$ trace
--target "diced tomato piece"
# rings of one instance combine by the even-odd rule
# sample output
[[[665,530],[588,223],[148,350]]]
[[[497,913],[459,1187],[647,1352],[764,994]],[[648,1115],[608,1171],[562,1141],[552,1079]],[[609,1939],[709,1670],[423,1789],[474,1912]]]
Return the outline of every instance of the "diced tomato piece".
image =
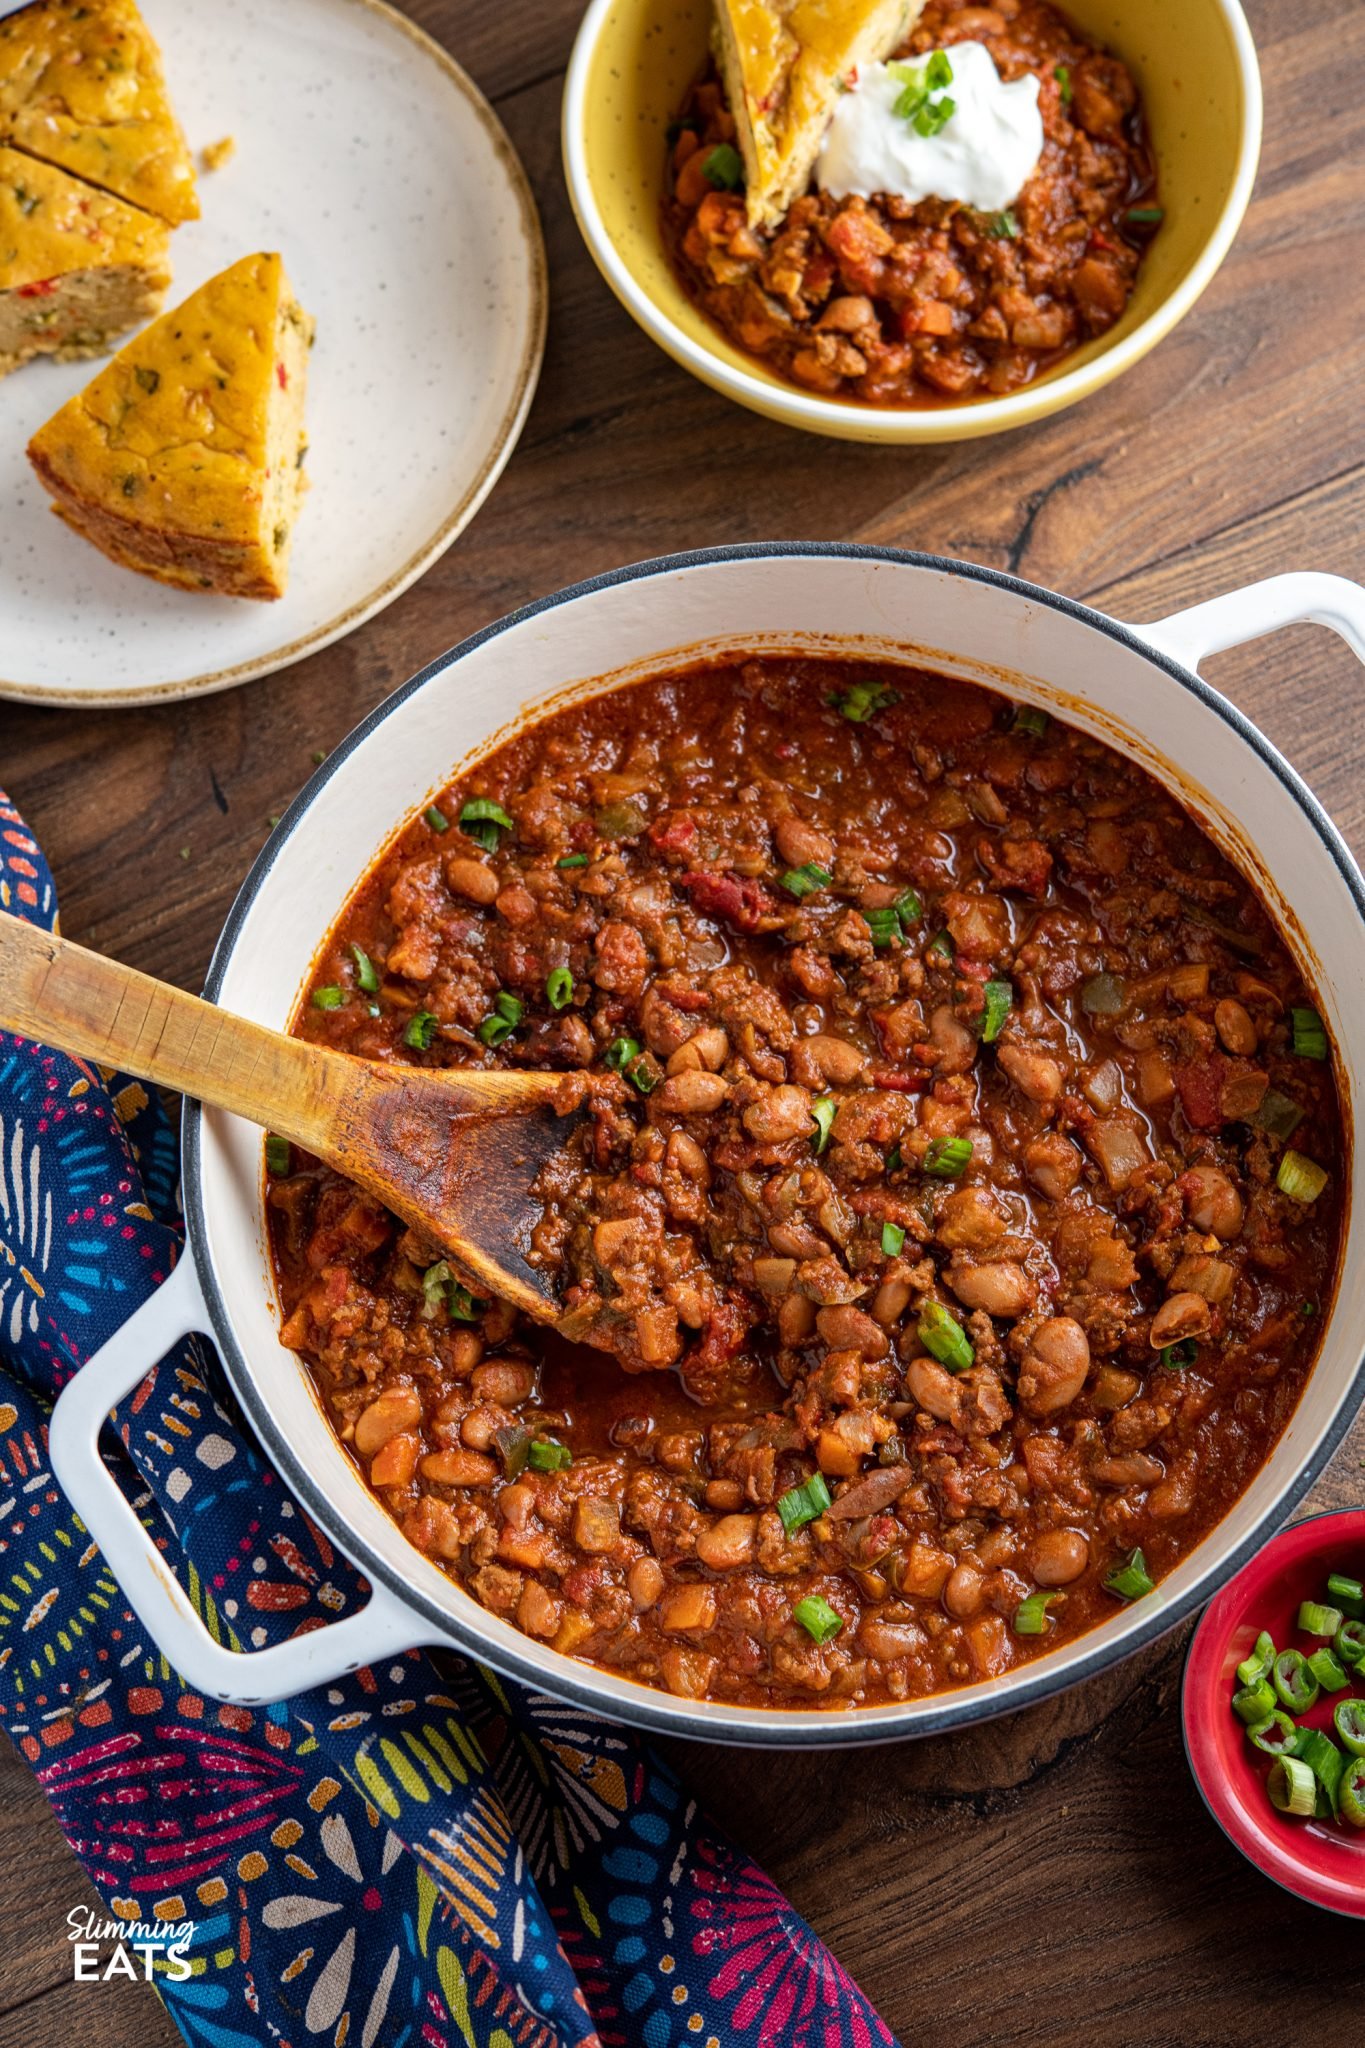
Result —
[[[1226,1064],[1224,1057],[1217,1052],[1176,1069],[1175,1080],[1185,1118],[1193,1129],[1204,1131],[1215,1129],[1223,1122],[1222,1093]]]
[[[752,878],[702,871],[685,873],[680,880],[696,908],[704,914],[729,922],[741,931],[753,932],[758,929],[762,917],[773,910],[772,900],[759,882]]]
[[[647,836],[658,851],[666,855],[687,856],[695,848],[698,837],[698,828],[692,815],[684,810],[668,813],[651,826]]]
[[[21,298],[36,298],[54,295],[58,288],[58,281],[54,278],[42,279],[18,288],[17,296]]]

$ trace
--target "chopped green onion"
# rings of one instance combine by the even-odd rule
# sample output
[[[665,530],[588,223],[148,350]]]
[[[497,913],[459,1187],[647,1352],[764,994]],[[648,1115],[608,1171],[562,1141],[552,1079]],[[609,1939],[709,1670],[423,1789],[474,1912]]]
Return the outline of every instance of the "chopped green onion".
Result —
[[[312,992],[311,1000],[314,1006],[323,1011],[332,1011],[344,1007],[346,1000],[345,990],[336,985],[326,985],[315,988]]]
[[[1114,1569],[1105,1577],[1104,1584],[1107,1590],[1126,1600],[1133,1600],[1144,1596],[1154,1590],[1154,1583],[1147,1572],[1143,1551],[1137,1547],[1131,1553],[1126,1563]]]
[[[883,1223],[881,1238],[881,1247],[884,1254],[889,1257],[898,1257],[903,1248],[906,1233],[904,1227],[889,1220]]]
[[[1276,1178],[1276,1184],[1280,1191],[1301,1204],[1309,1204],[1316,1200],[1326,1186],[1329,1177],[1326,1171],[1305,1155],[1291,1149],[1282,1154]]]
[[[1315,1702],[1319,1693],[1319,1685],[1302,1654],[1296,1650],[1288,1649],[1277,1654],[1271,1673],[1275,1692],[1282,1706],[1291,1713],[1300,1714],[1307,1712]]]
[[[423,814],[424,820],[435,833],[443,833],[449,830],[449,820],[439,807],[434,804],[426,808]]]
[[[522,1022],[525,1006],[522,1000],[509,992],[500,990],[494,998],[493,1012],[478,1025],[476,1034],[484,1045],[494,1048],[501,1045]]]
[[[557,868],[563,870],[580,868],[588,866],[588,857],[586,853],[578,852],[559,857],[555,864]]]
[[[1191,1338],[1162,1348],[1159,1356],[1161,1366],[1168,1369],[1183,1370],[1193,1366],[1198,1356],[1198,1343]]]
[[[1111,973],[1103,972],[1090,977],[1082,986],[1080,993],[1081,1008],[1090,1016],[1111,1016],[1121,1013],[1127,1000],[1125,984],[1121,978]]]
[[[828,886],[833,879],[830,871],[816,862],[806,862],[799,867],[786,871],[779,878],[779,885],[798,900]]]
[[[552,1438],[544,1437],[535,1439],[529,1444],[527,1461],[531,1469],[543,1473],[550,1473],[565,1469],[572,1464],[572,1453],[569,1447]]]
[[[900,1171],[904,1163],[900,1145],[897,1143],[891,1147],[885,1156],[884,1165],[888,1174]]]
[[[924,84],[931,91],[944,89],[953,82],[953,72],[950,60],[945,50],[940,49],[933,52],[929,58],[924,74]]]
[[[1358,1697],[1350,1697],[1336,1703],[1333,1719],[1336,1734],[1345,1749],[1353,1755],[1365,1757],[1365,1701]]]
[[[603,1056],[605,1065],[612,1071],[621,1072],[634,1060],[640,1056],[642,1049],[640,1042],[630,1037],[618,1037],[609,1047]]]
[[[1337,1789],[1337,1801],[1339,1814],[1356,1828],[1365,1828],[1365,1758],[1355,1757],[1345,1764]]]
[[[1307,1659],[1308,1665],[1323,1691],[1331,1693],[1343,1690],[1350,1681],[1332,1649],[1324,1646],[1312,1652]]]
[[[1328,1576],[1326,1589],[1330,1599],[1349,1617],[1359,1619],[1365,1616],[1365,1585],[1359,1580],[1340,1573],[1334,1573]]]
[[[992,979],[984,985],[985,1004],[979,1020],[979,1035],[983,1043],[991,1043],[997,1038],[1012,1006],[1013,994],[1012,985],[1008,981]]]
[[[1299,1759],[1282,1755],[1274,1760],[1266,1782],[1268,1795],[1273,1806],[1280,1812],[1298,1817],[1312,1816],[1316,1805],[1316,1780],[1310,1767]]]
[[[702,170],[707,180],[715,189],[738,190],[744,184],[744,165],[740,154],[731,144],[723,143],[711,149],[703,161]]]
[[[866,909],[863,915],[871,933],[874,946],[878,948],[900,943],[903,935],[900,921],[894,906]]]
[[[1143,206],[1128,208],[1124,215],[1125,223],[1132,225],[1159,225],[1164,218],[1164,209],[1159,206]]]
[[[424,1315],[430,1320],[443,1305],[452,1321],[473,1322],[482,1312],[485,1304],[475,1298],[455,1277],[447,1260],[437,1262],[423,1272]]]
[[[813,1146],[817,1157],[824,1152],[828,1144],[831,1130],[837,1111],[837,1104],[833,1095],[825,1095],[814,1100],[811,1105],[813,1119],[817,1128]]]
[[[292,1156],[290,1140],[273,1133],[266,1135],[265,1146],[265,1160],[268,1171],[275,1176],[289,1174]]]
[[[1248,1726],[1260,1724],[1275,1712],[1275,1695],[1270,1684],[1261,1680],[1235,1692],[1231,1702],[1234,1713]]]
[[[1354,1668],[1365,1664],[1365,1620],[1357,1618],[1346,1618],[1338,1631],[1333,1647],[1338,1660],[1345,1665]]]
[[[1059,64],[1054,67],[1053,75],[1059,87],[1060,97],[1063,105],[1069,106],[1073,99],[1073,91],[1069,66],[1063,64]]]
[[[1044,736],[1050,723],[1049,714],[1040,707],[1021,703],[1016,709],[1013,720],[1013,730],[1036,737]]]
[[[810,1595],[795,1604],[792,1611],[793,1617],[818,1645],[823,1645],[833,1639],[844,1627],[844,1620],[821,1595]]]
[[[1336,1607],[1312,1601],[1303,1601],[1298,1611],[1297,1625],[1302,1632],[1326,1638],[1334,1638],[1344,1618]]]
[[[1238,1681],[1243,1686],[1252,1685],[1268,1674],[1274,1661],[1276,1650],[1273,1640],[1267,1632],[1262,1630],[1251,1654],[1237,1666]]]
[[[899,702],[899,693],[881,681],[868,681],[855,682],[846,692],[833,694],[827,701],[852,723],[864,723],[882,711]]]
[[[1249,1120],[1272,1136],[1287,1141],[1303,1119],[1304,1111],[1292,1098],[1273,1088],[1268,1088],[1259,1105]]]
[[[488,851],[496,851],[499,843],[498,836],[500,829],[510,832],[515,829],[514,822],[500,805],[493,800],[484,798],[473,798],[464,805],[459,815],[459,825],[465,834]]]
[[[438,1024],[436,1015],[426,1010],[419,1010],[410,1019],[403,1033],[403,1041],[409,1048],[419,1051],[429,1050]]]
[[[564,1010],[573,999],[575,985],[571,971],[567,967],[561,966],[552,970],[547,978],[546,987],[547,998],[552,1009],[557,1012]]]
[[[1317,1730],[1300,1727],[1296,1736],[1295,1751],[1297,1758],[1307,1764],[1325,1795],[1328,1806],[1334,1812],[1336,1808],[1339,1783],[1347,1760],[1327,1735]]]
[[[985,224],[985,231],[991,239],[1016,239],[1020,234],[1020,224],[1012,209],[1007,208],[988,217]]]
[[[377,993],[379,986],[379,978],[372,961],[364,949],[353,942],[350,947],[355,963],[357,985],[361,991],[370,994]]]
[[[974,1141],[960,1137],[933,1139],[925,1151],[922,1170],[935,1177],[953,1179],[961,1177],[972,1157]]]
[[[1272,1756],[1291,1753],[1298,1733],[1297,1725],[1290,1716],[1278,1709],[1264,1721],[1246,1728],[1247,1737],[1255,1747]]]
[[[923,1306],[918,1326],[919,1339],[931,1356],[953,1373],[963,1373],[972,1366],[975,1356],[974,1348],[961,1325],[942,1304],[930,1299]]]
[[[923,906],[920,898],[914,889],[907,887],[896,898],[893,907],[903,927],[919,920],[922,915]]]
[[[951,934],[945,929],[935,936],[926,949],[926,955],[937,955],[951,962],[955,953],[955,946]]]
[[[1305,1007],[1292,1007],[1290,1013],[1293,1035],[1293,1050],[1296,1055],[1322,1061],[1328,1057],[1328,1045],[1323,1020],[1315,1008]]]
[[[1044,1635],[1049,1625],[1048,1606],[1060,1596],[1055,1592],[1034,1591],[1021,1601],[1014,1613],[1012,1625],[1015,1634],[1023,1636]]]
[[[790,1489],[779,1498],[776,1505],[786,1533],[791,1536],[824,1513],[831,1506],[831,1497],[824,1473],[816,1472],[805,1482]]]

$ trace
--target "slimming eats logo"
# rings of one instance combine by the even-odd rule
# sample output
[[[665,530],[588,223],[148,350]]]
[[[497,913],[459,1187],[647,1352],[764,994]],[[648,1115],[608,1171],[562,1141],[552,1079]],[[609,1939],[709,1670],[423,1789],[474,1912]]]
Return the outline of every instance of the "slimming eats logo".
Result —
[[[73,1945],[73,1974],[76,1982],[97,1982],[121,1978],[151,1982],[155,1974],[171,1982],[183,1982],[194,1974],[185,1952],[196,1930],[194,1921],[157,1921],[152,1923],[100,1918],[88,1907],[76,1907],[67,1914],[68,1938]],[[113,1943],[112,1953],[102,1953],[102,1945]]]

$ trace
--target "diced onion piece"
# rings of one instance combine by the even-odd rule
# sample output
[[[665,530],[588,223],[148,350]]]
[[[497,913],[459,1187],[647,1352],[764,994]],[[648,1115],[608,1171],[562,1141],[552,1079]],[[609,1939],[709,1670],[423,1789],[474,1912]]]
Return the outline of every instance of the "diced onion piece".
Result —
[[[1093,976],[1082,985],[1080,999],[1082,1009],[1090,1016],[1110,1016],[1119,1014],[1125,1006],[1127,998],[1125,984],[1121,978],[1103,971]]]
[[[1315,1201],[1327,1184],[1329,1176],[1325,1170],[1305,1155],[1290,1149],[1281,1158],[1276,1178],[1277,1187],[1293,1200],[1306,1204]]]
[[[1282,1756],[1276,1758],[1267,1779],[1267,1792],[1272,1804],[1281,1813],[1298,1817],[1312,1816],[1316,1805],[1316,1780],[1309,1766],[1297,1758]]]

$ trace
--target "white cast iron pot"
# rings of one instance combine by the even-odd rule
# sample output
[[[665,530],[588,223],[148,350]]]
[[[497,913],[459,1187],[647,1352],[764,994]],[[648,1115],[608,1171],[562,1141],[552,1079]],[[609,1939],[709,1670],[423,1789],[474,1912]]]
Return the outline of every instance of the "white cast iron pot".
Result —
[[[302,1363],[280,1343],[264,1223],[261,1134],[233,1118],[186,1104],[182,1156],[190,1255],[63,1392],[52,1421],[53,1466],[152,1637],[191,1686],[248,1705],[285,1696],[416,1644],[448,1644],[535,1688],[646,1728],[734,1743],[816,1746],[927,1734],[1035,1702],[1150,1642],[1208,1599],[1290,1513],[1350,1423],[1365,1389],[1365,1235],[1359,1222],[1365,1159],[1354,1155],[1344,1270],[1315,1371],[1273,1456],[1235,1508],[1154,1592],[1067,1646],[989,1683],[865,1711],[764,1710],[677,1699],[558,1655],[480,1607],[403,1539],[332,1434]],[[400,824],[444,785],[453,768],[556,699],[725,649],[893,656],[1001,686],[1086,728],[1163,777],[1269,897],[1324,1004],[1348,1116],[1355,1117],[1365,1065],[1365,1009],[1357,999],[1365,937],[1365,884],[1339,835],[1308,789],[1266,739],[1196,674],[1203,655],[1311,618],[1342,633],[1365,661],[1365,590],[1323,574],[1283,575],[1148,627],[1132,627],[1004,575],[951,561],[866,547],[771,544],[664,558],[581,584],[503,620],[438,660],[380,706],[322,766],[268,841],[239,894],[213,961],[207,993],[233,1011],[284,1027],[332,919]],[[95,1444],[105,1418],[182,1335],[211,1333],[243,1411],[298,1500],[374,1586],[363,1612],[280,1645],[239,1655],[210,1639],[100,1461]]]

